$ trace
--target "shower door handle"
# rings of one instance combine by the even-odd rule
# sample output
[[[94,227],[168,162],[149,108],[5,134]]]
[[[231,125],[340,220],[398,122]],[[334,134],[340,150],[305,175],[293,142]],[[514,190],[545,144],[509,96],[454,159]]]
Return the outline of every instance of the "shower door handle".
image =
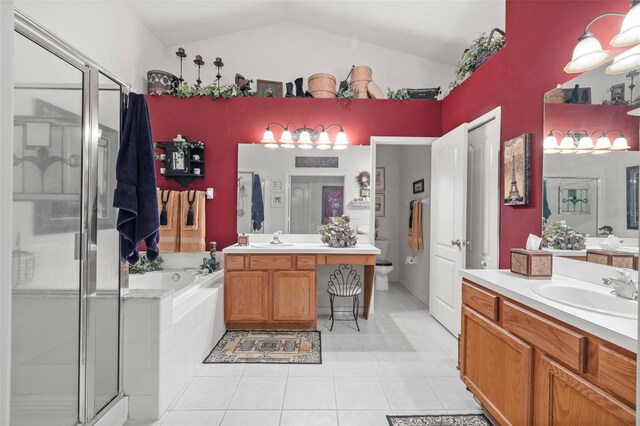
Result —
[[[82,248],[83,233],[77,232],[74,235],[74,260],[80,260],[82,256],[81,252]]]

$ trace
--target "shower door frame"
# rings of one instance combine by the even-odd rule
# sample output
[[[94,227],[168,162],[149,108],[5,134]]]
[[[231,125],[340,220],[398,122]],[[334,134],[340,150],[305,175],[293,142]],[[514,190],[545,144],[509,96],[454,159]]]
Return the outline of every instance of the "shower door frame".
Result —
[[[122,260],[113,268],[119,268],[118,323],[118,342],[117,393],[107,405],[96,408],[94,404],[94,391],[95,379],[93,375],[95,364],[95,346],[90,342],[88,330],[90,314],[89,297],[96,291],[97,247],[97,227],[98,223],[97,200],[98,181],[99,97],[99,78],[101,74],[121,86],[120,93],[121,109],[131,88],[129,85],[100,66],[17,9],[15,9],[15,32],[68,63],[83,73],[82,137],[81,226],[79,255],[81,260],[79,291],[80,315],[79,322],[80,328],[78,394],[78,424],[85,425],[94,424],[124,397],[123,388],[122,364],[123,354],[123,328],[122,289],[128,288],[128,275],[126,266]]]

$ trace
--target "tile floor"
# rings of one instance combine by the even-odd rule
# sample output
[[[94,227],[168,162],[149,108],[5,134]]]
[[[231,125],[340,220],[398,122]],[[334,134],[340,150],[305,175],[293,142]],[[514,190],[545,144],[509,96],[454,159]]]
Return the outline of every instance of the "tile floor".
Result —
[[[399,284],[391,283],[389,292],[376,292],[376,314],[369,320],[360,320],[360,334],[352,322],[337,322],[332,333],[328,329],[329,323],[326,317],[319,319],[319,328],[322,333],[323,365],[277,365],[203,364],[160,420],[152,423],[128,422],[128,426],[150,425],[157,426],[307,426],[388,426],[385,416],[391,414],[413,414],[475,413],[481,410],[460,380],[456,368],[457,340],[430,316],[426,306]]]

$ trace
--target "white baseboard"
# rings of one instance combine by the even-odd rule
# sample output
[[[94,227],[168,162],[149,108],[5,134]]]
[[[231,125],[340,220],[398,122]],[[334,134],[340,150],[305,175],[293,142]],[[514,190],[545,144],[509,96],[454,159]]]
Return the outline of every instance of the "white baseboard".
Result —
[[[413,295],[421,301],[428,307],[429,305],[429,300],[422,295],[418,294],[412,287],[402,280],[398,280],[397,282],[410,292]]]

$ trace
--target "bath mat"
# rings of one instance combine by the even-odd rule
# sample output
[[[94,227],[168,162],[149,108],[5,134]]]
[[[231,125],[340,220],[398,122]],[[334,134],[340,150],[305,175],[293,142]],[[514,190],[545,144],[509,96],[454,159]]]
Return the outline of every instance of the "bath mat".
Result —
[[[408,416],[386,416],[390,426],[490,426],[493,424],[482,414],[471,414],[469,415],[430,415]]]
[[[321,364],[321,337],[319,331],[227,331],[203,363],[253,363],[276,364]]]

